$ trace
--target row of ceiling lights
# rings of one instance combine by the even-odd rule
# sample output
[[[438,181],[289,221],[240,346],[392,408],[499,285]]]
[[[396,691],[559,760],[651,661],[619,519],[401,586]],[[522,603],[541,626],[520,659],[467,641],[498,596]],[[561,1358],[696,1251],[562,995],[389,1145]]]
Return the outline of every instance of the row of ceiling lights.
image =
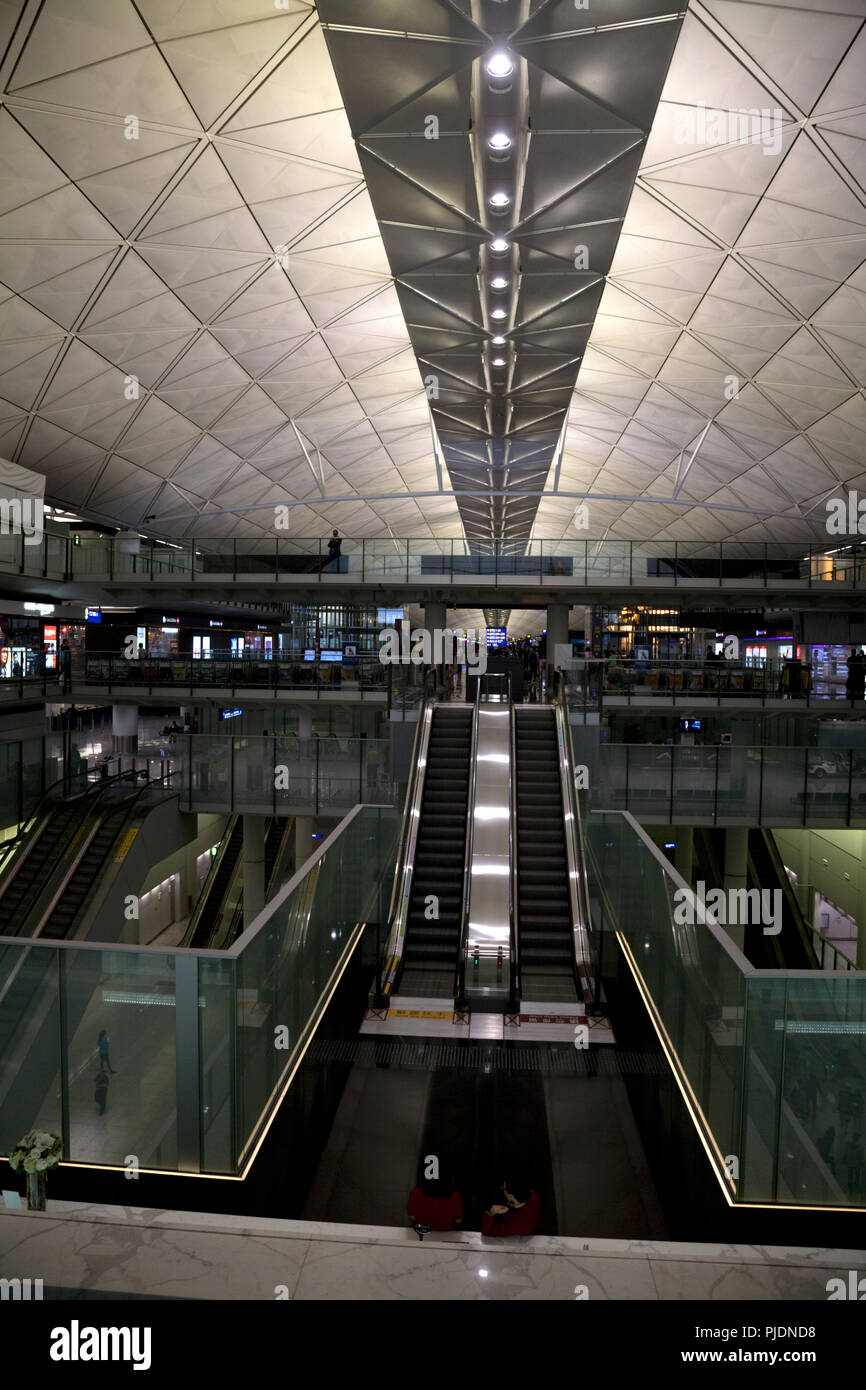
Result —
[[[514,71],[514,62],[507,52],[497,51],[488,57],[484,68],[491,79],[490,89],[501,94],[510,90],[510,79]],[[513,138],[505,131],[499,130],[490,135],[487,143],[493,159],[506,159],[513,145]],[[488,202],[494,213],[504,214],[511,204],[511,197],[505,190],[496,190],[489,197]],[[511,251],[511,244],[505,238],[497,237],[490,242],[489,251],[496,256],[504,256]],[[490,279],[490,289],[499,292],[507,290],[510,282],[504,274],[497,274]],[[498,322],[507,319],[508,313],[504,307],[498,306],[491,310],[491,319]],[[497,356],[491,360],[493,368],[505,368],[508,360],[503,356]],[[492,346],[500,348],[506,346],[506,338],[500,334],[492,338]]]

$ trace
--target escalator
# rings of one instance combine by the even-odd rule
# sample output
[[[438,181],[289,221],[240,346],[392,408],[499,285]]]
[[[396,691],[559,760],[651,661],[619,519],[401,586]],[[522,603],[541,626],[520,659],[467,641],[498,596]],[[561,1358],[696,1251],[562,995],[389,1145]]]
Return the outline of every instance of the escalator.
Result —
[[[288,868],[289,854],[294,844],[294,818],[270,817],[265,821],[264,902],[268,903],[284,879],[292,875]],[[208,949],[227,950],[244,931],[244,894],[242,859],[237,861],[234,874],[222,881],[226,884],[223,900],[216,915],[214,928],[206,944]]]
[[[400,989],[403,994],[424,997],[453,997],[460,941],[466,847],[467,815],[472,759],[473,714],[471,707],[440,705],[433,710],[407,918]],[[430,918],[430,897],[438,899],[438,918]]]
[[[537,1001],[577,1001],[574,939],[555,709],[543,706],[515,707],[515,759],[514,783],[516,794],[516,920],[522,998]]]
[[[101,881],[103,869],[129,816],[132,802],[138,793],[131,791],[119,805],[101,814],[77,866],[44,920],[38,935],[44,939],[63,939],[72,935],[75,923],[83,907],[92,894],[95,885]]]
[[[226,897],[236,871],[242,862],[243,846],[243,818],[235,813],[230,819],[216,863],[205,884],[182,943],[186,947],[207,949],[212,938],[219,927],[226,901]]]
[[[771,831],[760,828],[749,829],[748,844],[748,888],[781,890],[782,928],[777,935],[765,935],[761,924],[747,925],[745,935],[745,954],[757,968],[816,969],[820,968],[811,941],[811,934],[806,924]]]
[[[750,828],[748,834],[748,889],[782,890],[782,931],[775,935],[765,934],[762,921],[750,922],[745,925],[743,952],[755,969],[818,969],[818,962],[811,944],[809,933],[771,832],[761,828]],[[724,887],[724,830],[697,826],[694,831],[694,847],[697,879],[704,879],[707,889]]]

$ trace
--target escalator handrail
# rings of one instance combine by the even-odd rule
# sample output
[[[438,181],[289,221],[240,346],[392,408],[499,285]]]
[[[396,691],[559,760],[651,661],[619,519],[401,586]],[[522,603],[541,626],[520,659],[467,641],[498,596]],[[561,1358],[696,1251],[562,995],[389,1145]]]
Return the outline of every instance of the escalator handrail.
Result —
[[[182,939],[179,945],[188,948],[197,929],[215,882],[217,874],[230,845],[240,817],[239,813],[234,812],[230,816],[224,831],[217,854],[213,859],[197,901],[194,907]]]
[[[589,934],[591,923],[588,886],[583,849],[583,829],[579,799],[574,783],[575,762],[568,708],[567,697],[563,691],[562,697],[554,706],[560,769],[560,783],[565,821],[564,825],[568,875],[569,902],[572,920],[573,970],[579,997],[583,996],[587,1003],[593,1002],[592,970]]]
[[[393,993],[401,973],[414,866],[433,719],[435,705],[427,692],[429,670],[425,675],[413,744],[411,771],[407,787],[404,815],[388,917],[385,955],[380,965],[379,998],[386,999]]]
[[[98,875],[128,824],[142,795],[155,785],[163,783],[173,775],[173,770],[163,771],[160,777],[145,782],[143,786],[134,790],[116,806],[104,808],[98,816],[55,893],[32,934],[34,938],[42,934],[59,901],[67,890],[98,833],[114,815],[122,814],[121,820],[96,869],[94,877]],[[73,927],[76,917],[82,912],[80,907],[69,924],[69,928]],[[137,776],[137,771],[123,773],[122,777]]]
[[[82,777],[86,779],[89,774],[85,772],[58,779],[46,789],[36,806],[14,836],[7,840],[0,851],[0,856],[5,855],[20,847],[29,830],[35,828],[41,814],[51,804],[56,811],[65,804],[92,796],[104,787],[104,781],[99,782],[93,787],[89,787],[86,781],[83,790],[54,801],[54,795],[58,787]],[[34,836],[33,841],[7,876],[4,872],[0,885],[0,900],[43,832],[51,817],[49,815],[38,835]]]
[[[411,755],[411,769],[404,800],[403,822],[388,913],[389,931],[394,921],[397,910],[410,826],[410,809],[413,803],[415,786],[419,770],[419,742],[425,715],[430,699],[427,687],[429,672],[425,670]]]
[[[228,921],[225,921],[222,911],[218,913],[204,950],[224,950],[226,946],[236,939],[238,925],[242,922],[244,909],[244,890],[242,885],[240,894]],[[223,904],[227,900],[237,877],[237,873],[240,866],[236,863],[235,869],[230,878],[223,896]],[[265,840],[265,853],[267,853],[267,841],[277,821],[277,817],[267,817],[266,821]],[[264,883],[266,904],[268,896],[268,879]]]
[[[54,803],[54,808],[57,813],[65,806],[75,804],[73,809],[83,813],[75,818],[70,830],[73,836],[81,821],[86,818],[93,803],[97,802],[108,786],[112,787],[121,780],[130,776],[130,769],[104,779],[100,779],[91,787],[87,786],[80,792]],[[8,866],[9,870],[0,881],[0,904],[20,869],[40,842],[53,816],[48,816],[35,834],[16,863]],[[64,783],[75,779],[63,778],[53,784],[46,792],[32,814],[11,843],[20,847],[28,830],[37,828],[39,810],[47,803],[54,789]],[[88,776],[85,772],[76,776]],[[2,934],[18,934],[8,932]]]
[[[772,833],[765,828],[758,828],[762,843],[773,865],[775,877],[778,881],[792,914],[796,929],[802,943],[811,968],[818,969],[818,962],[811,936],[811,929],[807,924]]]
[[[469,766],[465,836],[465,843],[457,958],[454,985],[454,999],[462,1002],[465,982],[465,955],[469,924],[472,855],[473,851],[478,731],[481,688],[483,678],[479,677],[476,682],[470,737]]]
[[[509,847],[511,870],[510,879],[511,973],[512,1002],[514,1006],[521,997],[522,989],[519,943],[519,900],[518,857],[519,849],[517,829],[518,803],[517,779],[518,775],[516,722],[516,705],[510,702],[510,748],[511,764],[509,817],[510,821]]]

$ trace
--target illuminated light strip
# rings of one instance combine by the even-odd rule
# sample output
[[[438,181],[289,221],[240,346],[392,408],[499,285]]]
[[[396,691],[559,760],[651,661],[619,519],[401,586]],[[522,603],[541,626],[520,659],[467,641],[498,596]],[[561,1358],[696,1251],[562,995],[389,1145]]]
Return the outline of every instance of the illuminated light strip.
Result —
[[[697,1115],[706,1123],[702,1110],[681,1067],[678,1056],[669,1038],[628,943],[618,929],[615,934],[631,971],[676,1082],[680,1090],[701,1142],[710,1160],[713,1172],[719,1182],[728,1205],[738,1210],[796,1211],[866,1213],[866,1207],[791,1203],[734,1201],[725,1185],[726,1181],[734,1186],[733,1180],[723,1177],[713,1160],[706,1137],[701,1126],[698,1122]],[[722,1157],[707,1125],[707,1131],[718,1156]]]
[[[649,1016],[702,1145],[721,1188],[726,1202],[732,1208],[735,1204],[729,1187],[735,1189],[734,1180],[722,1176],[720,1168],[725,1169],[724,1160],[685,1073],[628,943],[621,931],[617,930],[615,934],[626,959]],[[714,1158],[713,1149],[718,1160],[718,1165]]]
[[[824,1022],[817,1022],[807,1023],[790,1020],[776,1019],[774,1026],[776,1032],[784,1031],[789,1034],[804,1034],[861,1035],[866,1034],[866,1022],[857,1023],[853,1022],[842,1023]],[[851,972],[859,975],[863,972]]]
[[[139,1168],[137,1172],[155,1176],[214,1181],[241,1182],[245,1180],[273,1123],[303,1058],[312,1041],[321,1018],[336,990],[361,937],[366,923],[358,923],[352,940],[347,945],[342,966],[332,976],[333,984],[326,996],[322,995],[311,1019],[316,1017],[316,1022],[310,1030],[309,1036],[279,1092],[279,1096],[250,1156],[238,1174],[223,1174],[208,1172],[185,1172],[167,1168],[161,1169]],[[116,1173],[124,1171],[123,1166],[73,1161],[61,1162],[59,1167]],[[0,1157],[0,1162],[9,1162],[8,1158]]]

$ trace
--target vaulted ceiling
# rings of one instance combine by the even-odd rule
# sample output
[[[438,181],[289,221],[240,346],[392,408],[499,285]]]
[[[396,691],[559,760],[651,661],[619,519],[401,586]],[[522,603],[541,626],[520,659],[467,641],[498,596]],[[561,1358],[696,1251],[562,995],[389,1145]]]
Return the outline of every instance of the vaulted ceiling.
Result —
[[[687,11],[643,0],[405,0],[206,0],[4,0],[0,15],[0,455],[46,474],[48,500],[105,520],[164,533],[273,534],[275,505],[292,502],[291,533],[315,536],[334,525],[355,536],[581,537],[799,539],[824,537],[824,498],[849,486],[866,493],[866,103],[866,0],[692,0]],[[515,62],[508,93],[490,89],[484,63],[505,48]],[[513,147],[497,162],[487,142],[505,112]],[[505,187],[511,208],[494,218],[488,197]],[[760,133],[737,112],[769,112]],[[492,235],[510,244],[503,261],[488,252]],[[588,526],[575,530],[575,507],[586,501]],[[437,116],[439,139],[425,138],[429,115]]]

